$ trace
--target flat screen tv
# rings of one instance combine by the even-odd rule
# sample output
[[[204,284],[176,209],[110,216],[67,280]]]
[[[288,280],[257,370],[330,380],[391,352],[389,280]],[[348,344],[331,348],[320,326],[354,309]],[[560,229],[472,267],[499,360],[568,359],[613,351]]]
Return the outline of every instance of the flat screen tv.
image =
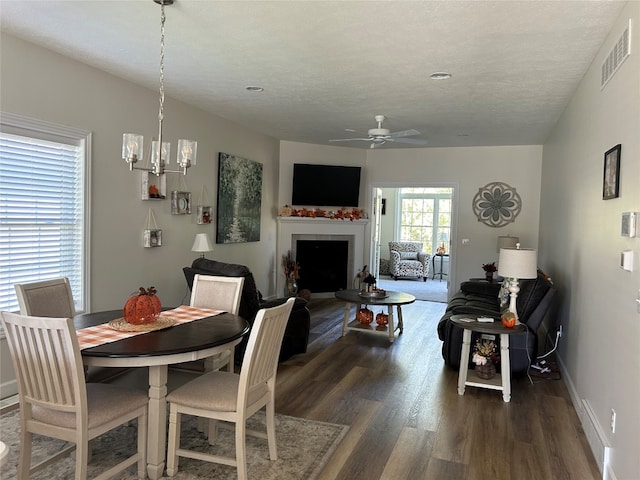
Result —
[[[321,206],[354,207],[359,207],[359,195],[361,167],[311,164],[293,164],[293,173],[292,205],[299,206]]]

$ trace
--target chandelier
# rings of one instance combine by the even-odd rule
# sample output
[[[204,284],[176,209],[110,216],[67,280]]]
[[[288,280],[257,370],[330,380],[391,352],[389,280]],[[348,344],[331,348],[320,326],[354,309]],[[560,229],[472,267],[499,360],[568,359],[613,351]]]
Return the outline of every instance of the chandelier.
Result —
[[[165,168],[169,163],[171,144],[163,141],[164,95],[164,64],[165,14],[165,5],[172,5],[174,0],[152,0],[161,6],[160,65],[159,87],[158,139],[152,141],[150,157],[151,167],[143,167],[134,165],[143,158],[143,147],[144,139],[142,135],[131,133],[123,133],[122,159],[129,165],[130,172],[135,169],[150,172],[156,175],[161,175],[165,173],[179,173],[186,175],[188,168],[196,164],[197,142],[192,140],[179,139],[177,147],[177,164],[181,170],[169,170]]]

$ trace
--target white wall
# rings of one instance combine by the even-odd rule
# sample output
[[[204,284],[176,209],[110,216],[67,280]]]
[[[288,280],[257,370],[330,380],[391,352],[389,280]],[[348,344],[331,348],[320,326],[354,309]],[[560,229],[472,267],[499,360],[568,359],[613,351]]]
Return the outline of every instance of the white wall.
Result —
[[[497,260],[496,245],[498,235],[518,235],[524,247],[537,247],[542,153],[542,146],[471,147],[463,148],[376,149],[372,150],[306,144],[293,142],[280,142],[279,205],[289,204],[291,200],[292,163],[318,163],[348,165],[359,165],[365,163],[360,195],[360,205],[371,214],[371,186],[390,187],[421,185],[456,186],[457,200],[453,217],[457,219],[457,231],[452,231],[452,245],[451,277],[454,292],[459,282],[470,278],[483,276],[482,264]],[[515,222],[500,228],[492,228],[478,221],[472,210],[472,201],[479,188],[493,181],[501,181],[515,187],[522,199],[523,207]],[[460,247],[461,238],[471,239],[469,246]],[[369,258],[369,244],[365,255]],[[393,208],[393,202],[386,207]]]
[[[620,218],[623,211],[640,211],[640,31],[640,2],[629,2],[544,147],[543,157],[540,238],[542,257],[557,282],[560,299],[558,316],[565,328],[559,349],[566,380],[572,393],[574,402],[584,422],[590,422],[582,407],[582,400],[586,400],[595,414],[597,426],[585,424],[586,433],[600,429],[611,448],[611,462],[605,478],[634,479],[640,476],[640,458],[638,451],[640,380],[640,316],[637,312],[635,301],[640,285],[639,261],[640,238],[631,239],[620,236]],[[600,66],[628,23],[629,18],[633,19],[632,53],[605,88],[600,90]],[[603,153],[618,143],[622,144],[620,198],[602,201]],[[620,251],[631,248],[635,253],[636,271],[630,274],[619,267]],[[616,433],[610,431],[611,408],[617,412]]]
[[[523,246],[537,248],[542,146],[503,146],[496,147],[393,149],[368,150],[367,163],[368,179],[372,185],[390,187],[427,185],[434,186],[454,186],[455,190],[450,270],[450,291],[455,292],[460,282],[471,278],[484,276],[481,264],[497,260],[496,245],[498,235],[519,236]],[[472,209],[472,201],[479,188],[493,181],[505,182],[516,189],[522,200],[522,211],[514,222],[500,228],[492,228],[478,221]],[[471,240],[468,246],[460,245],[463,238]]]
[[[129,131],[144,134],[147,142],[157,133],[158,94],[3,33],[1,46],[2,78],[1,86],[2,110],[31,117],[90,130],[93,134],[91,201],[91,310],[120,308],[130,293],[142,286],[155,286],[164,305],[177,305],[184,297],[187,290],[182,267],[190,264],[197,255],[190,251],[196,233],[207,232],[215,241],[215,225],[197,225],[195,215],[179,216],[170,214],[170,200],[141,202],[139,172],[130,172],[121,157],[122,134]],[[164,136],[173,143],[173,153],[178,137],[198,140],[198,164],[191,168],[185,180],[195,203],[204,184],[207,189],[211,206],[217,205],[217,152],[236,154],[263,164],[263,183],[261,241],[243,244],[217,245],[207,258],[248,265],[254,273],[258,287],[266,296],[275,293],[274,276],[276,231],[275,220],[275,198],[277,181],[278,141],[167,98],[165,104]],[[159,226],[163,231],[163,247],[144,249],[140,239],[149,207],[153,209]],[[170,174],[167,181],[168,190],[175,184],[176,175]],[[171,72],[164,72],[169,81]]]

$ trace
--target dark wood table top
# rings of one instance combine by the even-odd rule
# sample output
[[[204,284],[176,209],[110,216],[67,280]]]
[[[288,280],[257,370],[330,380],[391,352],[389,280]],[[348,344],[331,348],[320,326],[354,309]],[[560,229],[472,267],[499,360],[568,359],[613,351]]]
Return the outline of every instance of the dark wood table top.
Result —
[[[341,290],[335,292],[335,298],[351,303],[374,305],[403,305],[413,303],[417,299],[413,295],[406,293],[394,291],[386,291],[386,297],[373,297],[361,296],[358,290]]]
[[[523,332],[527,329],[526,324],[518,323],[513,328],[508,328],[503,325],[500,318],[493,317],[495,322],[480,322],[476,321],[477,315],[467,314],[451,315],[451,321],[457,326],[477,332],[491,334],[511,334]],[[475,321],[465,321],[465,319],[472,319]]]
[[[239,316],[227,313],[217,315],[173,326],[166,329],[149,332],[102,345],[82,350],[82,356],[120,358],[145,357],[171,355],[201,350],[218,346],[237,340],[249,331],[249,325],[247,321]],[[116,310],[77,315],[73,318],[76,329],[102,324],[114,319],[122,317],[122,309]]]

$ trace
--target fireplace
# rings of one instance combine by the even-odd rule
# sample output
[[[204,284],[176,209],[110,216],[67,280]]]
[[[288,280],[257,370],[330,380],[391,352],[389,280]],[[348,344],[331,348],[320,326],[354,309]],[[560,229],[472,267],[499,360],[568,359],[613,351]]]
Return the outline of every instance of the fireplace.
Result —
[[[303,240],[297,239],[295,246],[296,259],[300,266],[298,285],[299,289],[309,289],[312,293],[325,292],[334,292],[348,287],[349,282],[347,277],[348,273],[349,240]]]
[[[314,298],[330,298],[337,289],[344,288],[352,288],[352,282],[356,273],[366,265],[365,256],[366,231],[369,221],[365,219],[348,221],[320,218],[288,217],[278,217],[278,259],[289,252],[300,263],[301,269],[300,273],[301,277],[300,289],[307,288],[312,291]],[[314,284],[315,280],[308,274],[308,270],[324,269],[324,263],[341,263],[343,267],[333,266],[330,271],[317,271],[312,275],[321,277],[322,283]],[[297,245],[301,242],[312,242],[299,245],[304,249],[311,248],[315,251],[309,260],[300,258]],[[284,289],[284,276],[280,265],[277,277],[277,287],[279,292]],[[343,253],[336,253],[335,248],[343,249],[346,243],[346,260]],[[311,282],[312,288],[305,286],[305,282]],[[304,273],[309,275],[303,280]],[[337,261],[337,256],[342,259]]]

